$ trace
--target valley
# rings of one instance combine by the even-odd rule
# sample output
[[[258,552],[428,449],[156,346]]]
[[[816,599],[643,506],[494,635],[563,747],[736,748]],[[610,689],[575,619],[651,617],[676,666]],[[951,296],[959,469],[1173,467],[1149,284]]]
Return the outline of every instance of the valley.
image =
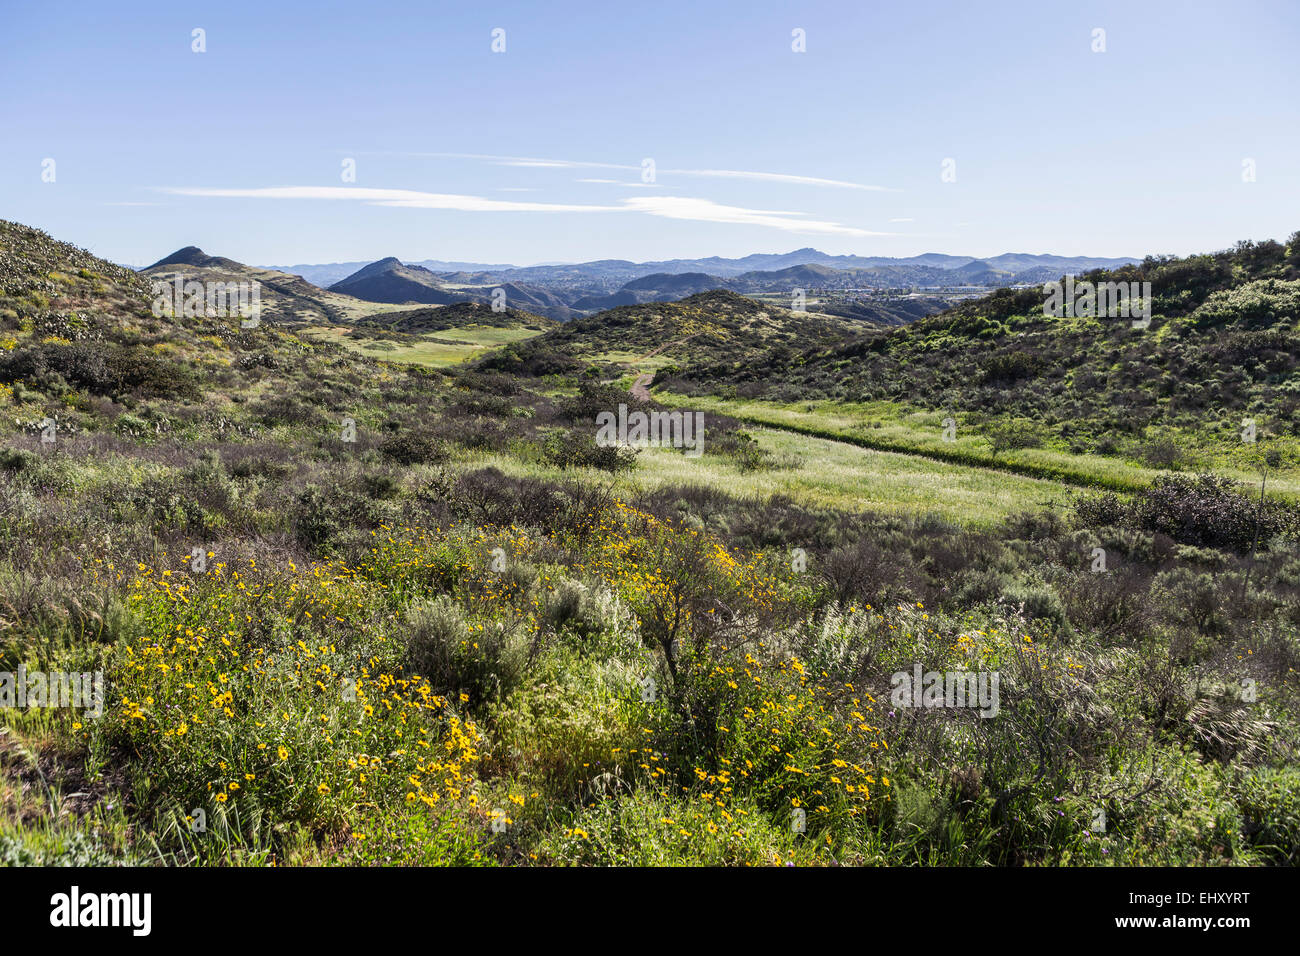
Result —
[[[886,320],[686,282],[675,300],[632,302],[565,319],[486,295],[439,300],[452,287],[435,273],[382,260],[323,290],[298,277],[185,248],[137,274],[17,222],[0,227],[0,672],[103,673],[104,709],[9,708],[0,742],[0,853],[10,862],[197,865],[1295,865],[1300,600],[1300,355],[1296,352],[1300,234],[1193,257],[1121,263],[1091,279],[1152,283],[1152,323],[1044,315],[1042,289],[1010,287],[912,310],[897,296]],[[997,708],[912,707],[891,692],[891,676],[920,667],[997,677]],[[159,308],[151,284],[258,281],[260,321]],[[598,440],[597,418],[631,412],[702,414],[703,443],[638,447]]]

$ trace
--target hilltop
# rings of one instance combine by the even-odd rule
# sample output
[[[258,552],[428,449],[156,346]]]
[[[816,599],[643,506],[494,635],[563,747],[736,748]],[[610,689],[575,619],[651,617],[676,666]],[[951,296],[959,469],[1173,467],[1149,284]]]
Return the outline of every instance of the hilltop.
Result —
[[[422,266],[404,264],[394,257],[389,257],[370,264],[331,286],[330,290],[373,302],[393,304],[411,303],[444,305],[470,301],[489,302],[503,295],[508,308],[525,310],[559,320],[568,319],[573,313],[564,297],[547,289],[500,281],[489,275],[437,274]]]
[[[196,246],[188,246],[180,249],[140,271],[145,272],[165,266],[193,266],[203,268],[235,270],[242,270],[248,268],[241,263],[227,258],[208,255],[200,248]]]
[[[285,266],[269,265],[261,268],[300,276],[320,288],[326,288],[347,278],[370,264],[365,261],[347,261],[338,263],[311,264],[303,263]],[[411,266],[419,266],[437,273],[476,272],[498,272],[518,268],[509,264],[482,264],[436,260],[410,261]]]
[[[330,286],[330,291],[342,293],[369,301],[393,304],[407,303],[446,304],[464,300],[465,296],[447,291],[434,273],[422,267],[405,265],[395,258],[389,257],[372,263]]]
[[[519,328],[543,331],[556,326],[556,320],[515,308],[508,308],[498,311],[486,303],[474,301],[460,301],[445,306],[376,313],[358,320],[357,325],[383,327],[391,331],[410,334],[443,331],[456,328],[479,326],[498,328]]]
[[[277,324],[302,326],[319,323],[343,323],[375,311],[375,306],[357,297],[323,290],[297,276],[246,265],[228,258],[209,255],[195,245],[180,249],[139,272],[151,282],[171,283],[177,278],[209,282],[256,282],[260,284],[261,319]]]
[[[739,362],[766,362],[770,357],[787,355],[814,342],[829,343],[847,341],[859,332],[859,324],[852,320],[809,313],[801,314],[761,303],[728,291],[719,290],[695,294],[675,302],[656,302],[617,307],[586,318],[572,320],[524,343],[517,343],[485,361],[488,367],[518,371],[624,360],[653,353],[659,365],[667,363],[691,365],[716,361],[724,356]]]

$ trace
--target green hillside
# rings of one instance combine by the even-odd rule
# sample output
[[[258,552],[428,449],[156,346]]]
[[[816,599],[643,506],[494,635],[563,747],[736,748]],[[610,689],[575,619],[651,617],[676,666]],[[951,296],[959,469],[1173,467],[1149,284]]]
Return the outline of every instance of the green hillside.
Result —
[[[559,325],[555,320],[517,309],[507,308],[497,311],[487,304],[478,302],[458,302],[436,308],[418,308],[372,314],[357,321],[358,326],[375,326],[402,333],[432,332],[471,326],[502,328],[524,328],[542,332]]]
[[[814,347],[758,365],[726,356],[685,365],[667,387],[684,393],[768,401],[789,406],[826,400],[864,408],[863,424],[890,424],[898,415],[923,410],[934,413],[927,425],[933,438],[948,414],[958,423],[958,437],[979,436],[986,451],[1043,448],[1069,454],[1118,457],[1140,466],[1165,468],[1217,466],[1240,472],[1253,470],[1265,447],[1278,450],[1290,468],[1300,461],[1300,233],[1286,245],[1275,242],[1243,243],[1228,252],[1184,258],[1149,259],[1139,265],[1081,275],[1079,281],[1151,283],[1150,327],[1136,329],[1131,318],[1059,318],[1045,316],[1043,289],[1003,290],[894,330],[869,330],[850,343]],[[1254,422],[1254,443],[1242,441],[1246,418]],[[883,405],[896,405],[900,411],[879,413]]]
[[[579,369],[591,364],[614,365],[644,358],[653,359],[652,367],[722,360],[741,362],[787,356],[810,343],[839,343],[849,340],[862,325],[852,320],[813,314],[798,314],[723,290],[695,294],[676,302],[624,306],[565,323],[526,344],[509,348],[488,363],[492,369],[532,375]]]
[[[259,284],[261,319],[282,326],[299,326],[326,323],[348,323],[379,311],[391,311],[392,307],[317,288],[298,276],[245,265],[227,258],[206,255],[197,247],[187,247],[140,272],[150,285],[160,283],[172,286],[179,278],[182,283],[187,281],[239,283],[255,282]]]

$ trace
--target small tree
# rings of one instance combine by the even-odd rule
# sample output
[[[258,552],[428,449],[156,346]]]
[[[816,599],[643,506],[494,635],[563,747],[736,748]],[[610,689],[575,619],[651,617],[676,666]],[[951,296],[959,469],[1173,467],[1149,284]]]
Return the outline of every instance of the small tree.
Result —
[[[985,437],[995,458],[1003,452],[1016,449],[1037,447],[1041,442],[1040,437],[1032,427],[1022,422],[1013,421],[996,425],[986,431]]]

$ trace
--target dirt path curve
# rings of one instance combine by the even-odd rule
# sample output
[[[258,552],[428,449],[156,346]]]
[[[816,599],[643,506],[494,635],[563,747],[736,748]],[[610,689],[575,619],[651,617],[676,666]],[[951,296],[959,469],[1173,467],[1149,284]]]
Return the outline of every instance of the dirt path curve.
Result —
[[[654,371],[647,373],[640,373],[630,388],[630,393],[633,398],[643,402],[649,402],[651,398],[648,387],[653,381],[655,377]],[[632,363],[625,363],[635,371],[636,365],[652,357],[664,349],[681,344],[701,334],[697,332],[674,341],[668,342],[650,351]]]
[[[654,381],[655,373],[652,372],[639,375],[630,388],[630,393],[632,397],[642,402],[649,402],[651,398],[648,387]]]

